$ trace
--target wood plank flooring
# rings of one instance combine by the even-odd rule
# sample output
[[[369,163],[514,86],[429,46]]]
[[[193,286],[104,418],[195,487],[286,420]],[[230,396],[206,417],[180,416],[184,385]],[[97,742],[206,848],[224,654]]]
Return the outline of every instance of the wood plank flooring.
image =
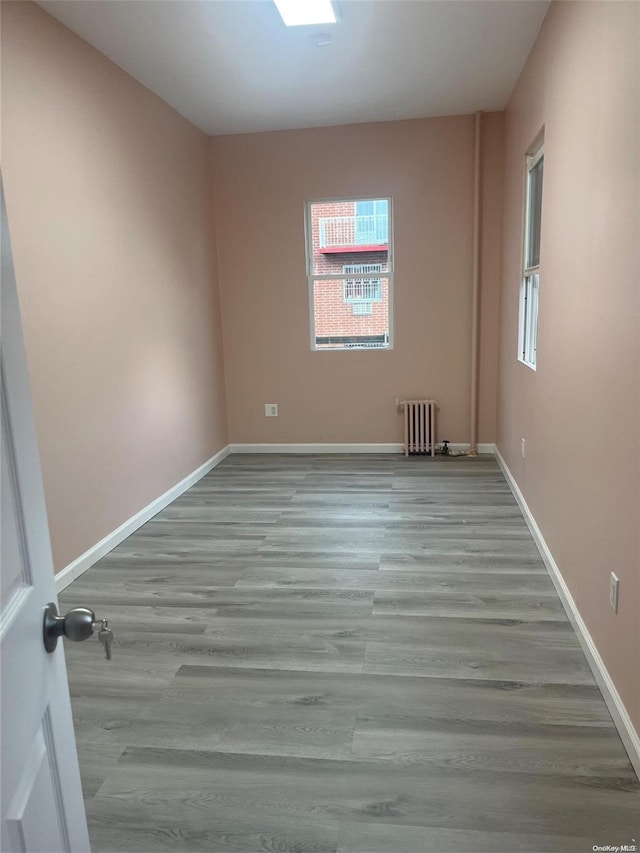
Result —
[[[640,786],[529,532],[494,460],[387,456],[242,456],[229,458],[76,581],[60,596],[63,609],[84,604],[110,620],[116,634],[111,664],[104,661],[97,641],[65,645],[93,852],[212,851],[231,853],[466,853],[530,851],[589,852],[597,844],[629,845],[640,839]]]

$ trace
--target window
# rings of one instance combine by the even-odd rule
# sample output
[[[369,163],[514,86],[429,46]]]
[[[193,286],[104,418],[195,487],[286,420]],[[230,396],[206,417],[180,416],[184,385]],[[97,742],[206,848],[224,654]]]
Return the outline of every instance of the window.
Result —
[[[388,223],[388,203],[386,199],[356,202],[356,241],[361,245],[374,245],[387,243]]]
[[[536,368],[540,263],[540,251],[543,169],[544,159],[542,142],[526,157],[526,176],[523,269],[520,298],[519,331],[519,359],[532,368]]]
[[[378,302],[382,300],[382,280],[378,278],[359,278],[344,279],[344,301],[351,304],[354,315],[368,315],[372,313],[371,302]],[[362,276],[368,274],[382,272],[382,264],[358,264],[356,265],[343,265],[343,273],[350,275],[358,274]]]
[[[391,199],[375,198],[307,202],[305,220],[311,327],[311,346],[313,350],[387,349],[391,347],[392,290],[393,280]]]
[[[354,316],[364,316],[372,314],[372,303],[365,301],[357,301],[352,303],[352,311]]]

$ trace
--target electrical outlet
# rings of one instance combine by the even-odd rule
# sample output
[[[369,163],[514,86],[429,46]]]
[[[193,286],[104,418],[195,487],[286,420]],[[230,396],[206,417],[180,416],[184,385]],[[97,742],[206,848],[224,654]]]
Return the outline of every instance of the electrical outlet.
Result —
[[[613,611],[617,614],[618,610],[619,588],[619,579],[612,571],[610,575],[609,600],[610,605]]]
[[[525,438],[522,438],[521,441],[521,455],[524,460],[525,457]]]
[[[268,403],[264,405],[265,411],[265,417],[278,417],[278,404]]]

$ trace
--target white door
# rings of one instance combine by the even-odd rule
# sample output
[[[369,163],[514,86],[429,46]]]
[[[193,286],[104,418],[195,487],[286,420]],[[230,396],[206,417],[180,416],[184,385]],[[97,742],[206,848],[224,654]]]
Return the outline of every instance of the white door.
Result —
[[[35,428],[33,419],[3,192],[2,196],[1,393],[1,586],[0,639],[1,677],[1,850],[5,853],[24,851],[31,853],[83,853],[90,850],[80,780],[62,641],[53,653],[46,653],[43,641],[43,614],[47,603],[56,601],[53,566]]]

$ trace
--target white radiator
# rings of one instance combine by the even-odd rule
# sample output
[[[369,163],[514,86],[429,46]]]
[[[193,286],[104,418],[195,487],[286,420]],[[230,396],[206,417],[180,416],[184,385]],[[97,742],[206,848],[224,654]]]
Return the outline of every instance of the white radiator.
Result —
[[[435,456],[436,443],[435,430],[435,422],[436,402],[431,400],[414,400],[401,402],[404,409],[404,444],[405,456],[412,454],[421,454]]]

